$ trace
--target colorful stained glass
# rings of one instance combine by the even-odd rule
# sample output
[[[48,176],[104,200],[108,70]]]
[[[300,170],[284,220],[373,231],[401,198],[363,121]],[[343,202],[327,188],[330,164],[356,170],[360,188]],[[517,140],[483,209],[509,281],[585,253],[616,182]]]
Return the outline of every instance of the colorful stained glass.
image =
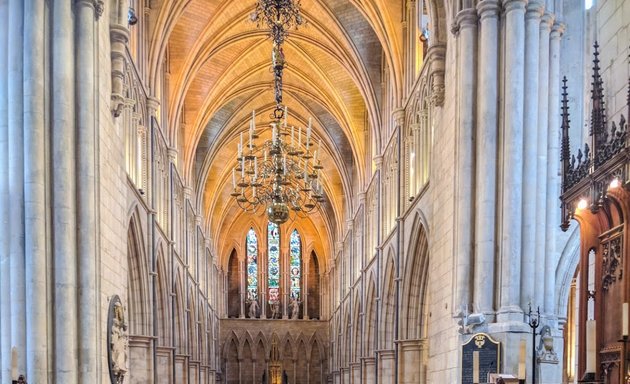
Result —
[[[277,224],[270,222],[268,224],[268,281],[269,303],[274,303],[279,302],[280,274],[280,264],[279,260],[280,256],[280,243],[279,228]]]
[[[248,231],[246,239],[247,253],[247,292],[249,300],[258,300],[258,265],[257,261],[258,255],[258,245],[256,233],[253,228]]]
[[[294,230],[290,237],[290,294],[292,299],[300,300],[300,291],[301,269],[301,241],[300,236],[297,230]]]

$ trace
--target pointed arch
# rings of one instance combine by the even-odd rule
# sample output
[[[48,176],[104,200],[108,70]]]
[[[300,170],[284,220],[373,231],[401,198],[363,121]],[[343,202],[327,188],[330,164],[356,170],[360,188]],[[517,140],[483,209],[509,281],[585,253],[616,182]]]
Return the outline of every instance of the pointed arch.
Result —
[[[148,264],[144,244],[144,238],[139,223],[139,217],[137,211],[132,216],[128,225],[127,238],[127,246],[128,280],[127,291],[128,295],[129,331],[131,335],[150,335],[150,302],[148,294]]]
[[[395,263],[392,249],[390,249],[388,255],[385,270],[382,292],[382,312],[381,317],[385,320],[381,323],[383,327],[378,331],[382,337],[381,343],[382,341],[381,349],[393,349],[395,318]]]
[[[181,270],[178,269],[174,285],[175,299],[175,311],[173,319],[175,331],[175,346],[177,353],[184,353],[186,346],[185,342],[186,338],[185,331],[185,321],[184,317],[185,311],[183,294],[184,290],[182,281]]]
[[[228,286],[227,293],[228,317],[231,318],[239,317],[240,313],[240,283],[239,262],[236,249],[233,249],[228,260],[227,278]]]
[[[249,300],[258,300],[259,288],[259,266],[258,262],[259,258],[259,244],[257,234],[253,227],[250,228],[246,236],[246,256],[247,286],[247,296]]]
[[[371,273],[368,281],[368,285],[366,299],[366,312],[367,316],[365,324],[366,332],[366,344],[364,348],[364,357],[368,357],[373,355],[375,350],[376,327],[377,307],[377,302],[376,298],[377,296],[376,287],[373,275]]]
[[[292,299],[300,300],[302,296],[301,288],[302,276],[302,242],[301,237],[297,229],[295,229],[291,232],[290,239],[290,261],[289,263],[290,295]]]
[[[165,258],[165,253],[162,244],[158,245],[157,268],[157,313],[158,345],[165,346],[169,345],[169,341],[172,340],[170,336],[171,333],[169,295],[169,285],[168,276]]]
[[[269,304],[280,302],[280,229],[278,225],[268,221],[267,232],[267,270],[268,274],[267,278],[268,300]]]
[[[402,297],[402,329],[401,336],[407,339],[417,339],[426,337],[426,318],[425,318],[427,303],[426,297],[427,293],[429,258],[429,246],[427,232],[419,214],[417,214],[413,222],[409,249],[404,275],[404,281]]]

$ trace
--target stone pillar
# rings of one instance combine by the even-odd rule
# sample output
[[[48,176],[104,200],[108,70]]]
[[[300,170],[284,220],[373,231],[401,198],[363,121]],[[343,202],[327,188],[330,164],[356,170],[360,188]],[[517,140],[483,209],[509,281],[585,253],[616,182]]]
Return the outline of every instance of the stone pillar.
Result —
[[[16,347],[18,354],[18,373],[26,373],[26,319],[25,274],[24,189],[24,170],[23,83],[23,74],[24,0],[10,0],[9,5],[8,32],[8,112],[9,187],[10,279],[10,285],[11,347]]]
[[[379,360],[379,369],[378,374],[379,378],[378,382],[383,384],[387,383],[391,383],[395,382],[395,350],[382,350],[378,352]]]
[[[363,362],[363,384],[374,384],[376,381],[376,372],[375,357],[366,357],[362,358]]]
[[[46,193],[47,189],[46,180],[46,146],[47,130],[45,124],[45,91],[44,84],[45,74],[44,61],[46,24],[44,3],[37,0],[25,1],[25,24],[29,27],[24,29],[24,146],[25,254],[28,255],[25,268],[26,292],[26,332],[27,336],[26,353],[28,371],[24,372],[29,381],[37,383],[46,383],[48,374],[47,341],[47,250],[46,227],[47,215]]]
[[[96,84],[95,51],[97,47],[95,43],[96,20],[102,5],[96,0],[77,0],[75,6],[77,51],[82,53],[76,56],[76,84],[77,100],[80,100],[81,107],[76,110],[77,133],[77,175],[78,181],[77,206],[79,289],[79,382],[97,382],[98,365],[98,339],[100,335],[97,316],[98,303],[96,289],[96,282],[99,277],[97,273],[97,263],[100,259],[97,249],[97,186],[96,167],[98,154],[96,144],[98,138],[96,108],[98,98]]]
[[[548,130],[549,86],[549,42],[551,25],[553,24],[553,18],[548,12],[542,16],[540,27],[539,63],[538,130],[537,179],[536,210],[540,215],[546,211],[547,197],[547,152]],[[535,299],[532,301],[538,305],[544,304],[545,254],[546,234],[547,230],[546,225],[546,220],[538,220],[536,231],[536,245],[535,290]]]
[[[351,376],[351,383],[354,384],[361,384],[361,367],[360,363],[352,363],[350,364]]]
[[[55,96],[52,100],[52,157],[55,163],[53,179],[53,208],[54,272],[55,290],[54,295],[55,317],[54,323],[55,355],[55,382],[72,384],[78,382],[77,329],[77,270],[76,225],[75,120],[75,70],[73,61],[67,59],[75,56],[72,1],[55,1],[53,5],[52,68],[52,89]]]
[[[469,193],[473,188],[473,175],[474,157],[473,152],[475,97],[476,50],[477,36],[477,16],[475,8],[463,9],[458,13],[456,22],[459,26],[458,50],[459,54],[458,72],[460,80],[459,88],[458,135],[456,158],[457,163],[456,180],[456,242],[455,246],[457,279],[456,284],[456,306],[467,306],[471,303],[472,263],[473,208]]]
[[[8,120],[8,23],[4,22],[0,24],[0,292],[10,292],[10,263],[9,250],[10,240],[9,209],[9,176],[8,167],[9,163]],[[0,381],[4,383],[10,382],[11,351],[11,296],[3,293],[0,297],[0,344]],[[0,0],[0,20],[9,20],[9,0]]]
[[[545,295],[544,312],[551,315],[555,313],[555,268],[557,264],[558,254],[556,240],[560,218],[560,205],[558,199],[560,192],[559,186],[561,182],[559,174],[560,164],[560,143],[558,130],[560,125],[559,105],[560,101],[560,42],[564,28],[563,24],[556,22],[553,26],[550,36],[550,58],[549,81],[549,109],[548,150],[546,224],[547,224],[545,269]]]
[[[522,217],[522,187],[523,133],[523,120],[525,28],[524,19],[526,0],[504,0],[505,14],[505,63],[504,128],[503,193],[502,210],[504,214],[502,218],[500,307],[498,315],[499,321],[522,321],[522,312],[520,305],[521,249]]]
[[[498,20],[500,8],[499,0],[482,0],[477,6],[480,19],[479,72],[477,95],[477,150],[476,185],[475,246],[474,291],[473,302],[477,310],[487,314],[493,313],[495,252],[496,183],[498,113],[497,109],[498,81]]]
[[[247,273],[246,260],[239,260],[239,269],[238,273],[239,279],[239,294],[240,302],[239,309],[240,313],[239,318],[243,319],[245,316],[246,285],[247,277]]]
[[[303,252],[301,257],[302,267],[302,293],[303,301],[302,299],[303,317],[304,321],[309,319],[308,306],[308,300],[309,296],[308,291],[308,286],[309,280],[308,275],[310,272],[309,262],[310,263],[311,254],[310,252],[305,255]]]
[[[415,340],[406,340],[400,341],[399,375],[398,379],[398,383],[403,384],[421,383],[423,378],[422,374],[423,372],[424,361],[422,359],[422,344],[421,340],[417,339]]]
[[[530,1],[527,6],[525,26],[525,47],[524,118],[523,122],[524,138],[523,171],[523,194],[522,209],[523,215],[521,273],[521,289],[520,305],[523,309],[534,299],[536,236],[537,218],[540,213],[536,211],[537,183],[538,118],[539,40],[540,19],[544,6],[538,2]],[[509,215],[508,210],[503,213]]]

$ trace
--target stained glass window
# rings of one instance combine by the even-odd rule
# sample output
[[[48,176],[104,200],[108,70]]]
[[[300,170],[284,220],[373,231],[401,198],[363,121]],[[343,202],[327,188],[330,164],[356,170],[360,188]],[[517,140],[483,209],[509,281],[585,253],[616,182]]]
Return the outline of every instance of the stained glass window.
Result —
[[[277,224],[270,222],[268,224],[268,275],[269,303],[279,302],[280,274],[280,264],[279,260],[280,256],[280,243],[279,228]]]
[[[249,300],[256,300],[258,297],[258,265],[257,261],[258,255],[258,243],[256,234],[252,227],[248,232],[246,237],[247,253],[247,292]]]
[[[301,243],[300,236],[297,230],[294,230],[290,237],[290,294],[292,299],[300,300],[300,290],[301,268]]]

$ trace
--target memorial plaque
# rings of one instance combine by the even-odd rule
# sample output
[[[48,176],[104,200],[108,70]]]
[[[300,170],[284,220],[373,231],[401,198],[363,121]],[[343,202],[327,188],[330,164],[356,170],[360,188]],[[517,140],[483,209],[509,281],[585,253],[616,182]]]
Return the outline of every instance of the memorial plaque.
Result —
[[[472,336],[468,342],[462,345],[462,384],[473,384],[473,352],[479,352],[479,378],[481,383],[487,383],[488,373],[499,373],[500,353],[500,343],[491,339],[489,335],[483,333],[479,333]]]

